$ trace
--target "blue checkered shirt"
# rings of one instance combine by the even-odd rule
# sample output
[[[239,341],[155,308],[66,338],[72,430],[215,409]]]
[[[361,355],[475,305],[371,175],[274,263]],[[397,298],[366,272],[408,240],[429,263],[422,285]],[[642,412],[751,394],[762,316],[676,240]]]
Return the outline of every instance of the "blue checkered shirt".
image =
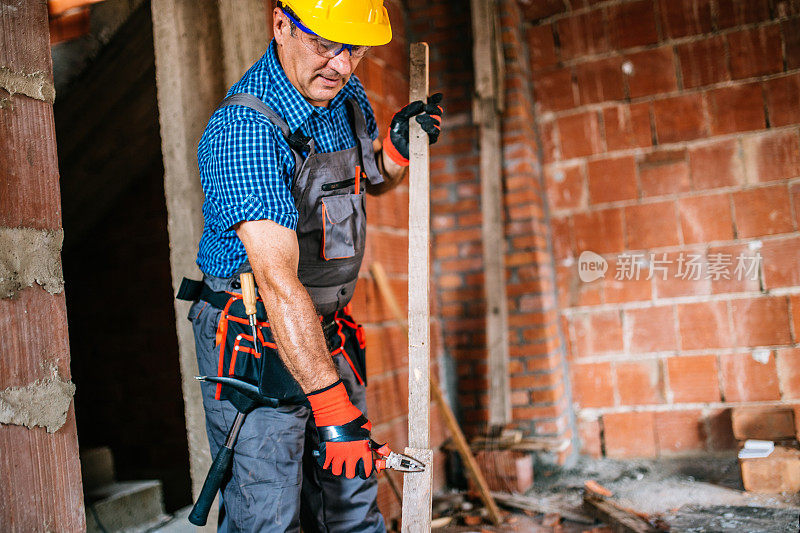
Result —
[[[214,112],[198,145],[198,162],[202,187],[205,197],[203,205],[204,227],[196,263],[205,274],[221,277],[231,277],[247,256],[244,247],[232,227],[242,221],[269,219],[291,230],[296,230],[298,215],[291,192],[296,163],[288,144],[277,127],[261,114],[242,106],[228,106]],[[307,102],[287,78],[278,60],[274,39],[265,53],[227,93],[249,93],[258,97],[286,121],[293,132],[298,129],[315,140],[317,151],[323,153],[338,151],[354,147],[357,141],[353,133],[345,104],[346,98],[354,98],[364,112],[369,133],[375,140],[378,135],[374,114],[360,81],[354,74],[327,107],[316,107]]]

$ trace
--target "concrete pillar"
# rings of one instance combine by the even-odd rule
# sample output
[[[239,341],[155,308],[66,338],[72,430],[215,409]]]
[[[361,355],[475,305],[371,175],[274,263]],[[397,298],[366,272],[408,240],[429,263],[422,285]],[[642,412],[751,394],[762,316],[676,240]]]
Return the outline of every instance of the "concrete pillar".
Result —
[[[220,9],[216,3],[191,0],[152,0],[152,6],[159,115],[164,163],[166,196],[173,286],[176,292],[183,276],[199,279],[200,273],[195,264],[198,243],[202,232],[202,195],[196,159],[197,144],[210,115],[223,96],[235,72],[243,73],[248,66],[264,52],[268,38],[265,7],[262,0],[233,1],[223,0],[219,4],[235,4],[236,9]],[[190,457],[190,469],[194,495],[198,495],[210,463],[199,384],[194,379],[197,369],[193,336],[189,322],[185,319],[189,306],[188,302],[176,301],[177,329]],[[209,523],[214,524],[214,518],[210,516]]]
[[[85,523],[73,399],[75,387],[70,380],[70,359],[63,280],[60,255],[63,238],[53,110],[54,92],[46,3],[0,0],[0,340],[0,520],[4,532],[82,531]]]

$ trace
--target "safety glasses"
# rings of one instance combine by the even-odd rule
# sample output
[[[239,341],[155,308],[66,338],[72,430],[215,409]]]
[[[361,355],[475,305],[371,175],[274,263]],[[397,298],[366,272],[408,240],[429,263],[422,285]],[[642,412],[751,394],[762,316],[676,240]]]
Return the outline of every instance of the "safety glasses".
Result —
[[[344,44],[328,40],[321,37],[305,26],[295,17],[285,10],[282,10],[292,24],[301,30],[299,38],[308,49],[321,56],[330,59],[334,58],[346,49],[352,58],[362,58],[368,52],[371,47],[369,46]]]

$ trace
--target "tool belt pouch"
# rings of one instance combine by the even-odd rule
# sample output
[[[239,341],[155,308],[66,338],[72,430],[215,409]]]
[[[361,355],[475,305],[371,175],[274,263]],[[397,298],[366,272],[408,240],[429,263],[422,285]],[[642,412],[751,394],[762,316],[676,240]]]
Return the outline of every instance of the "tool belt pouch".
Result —
[[[217,332],[217,343],[220,353],[219,376],[235,377],[258,385],[261,394],[267,397],[276,399],[282,403],[300,404],[305,402],[305,397],[298,383],[291,375],[280,358],[268,322],[257,321],[258,344],[259,350],[255,351],[251,325],[246,317],[223,310]],[[228,399],[223,386],[219,399]],[[240,300],[234,304],[241,304]]]

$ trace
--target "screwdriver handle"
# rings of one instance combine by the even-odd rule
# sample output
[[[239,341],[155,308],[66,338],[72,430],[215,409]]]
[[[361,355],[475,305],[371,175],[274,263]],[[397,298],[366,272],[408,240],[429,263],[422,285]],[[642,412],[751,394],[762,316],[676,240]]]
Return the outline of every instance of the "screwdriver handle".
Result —
[[[257,311],[255,285],[254,277],[252,273],[240,273],[240,280],[243,298],[246,314],[249,316],[255,315]]]

